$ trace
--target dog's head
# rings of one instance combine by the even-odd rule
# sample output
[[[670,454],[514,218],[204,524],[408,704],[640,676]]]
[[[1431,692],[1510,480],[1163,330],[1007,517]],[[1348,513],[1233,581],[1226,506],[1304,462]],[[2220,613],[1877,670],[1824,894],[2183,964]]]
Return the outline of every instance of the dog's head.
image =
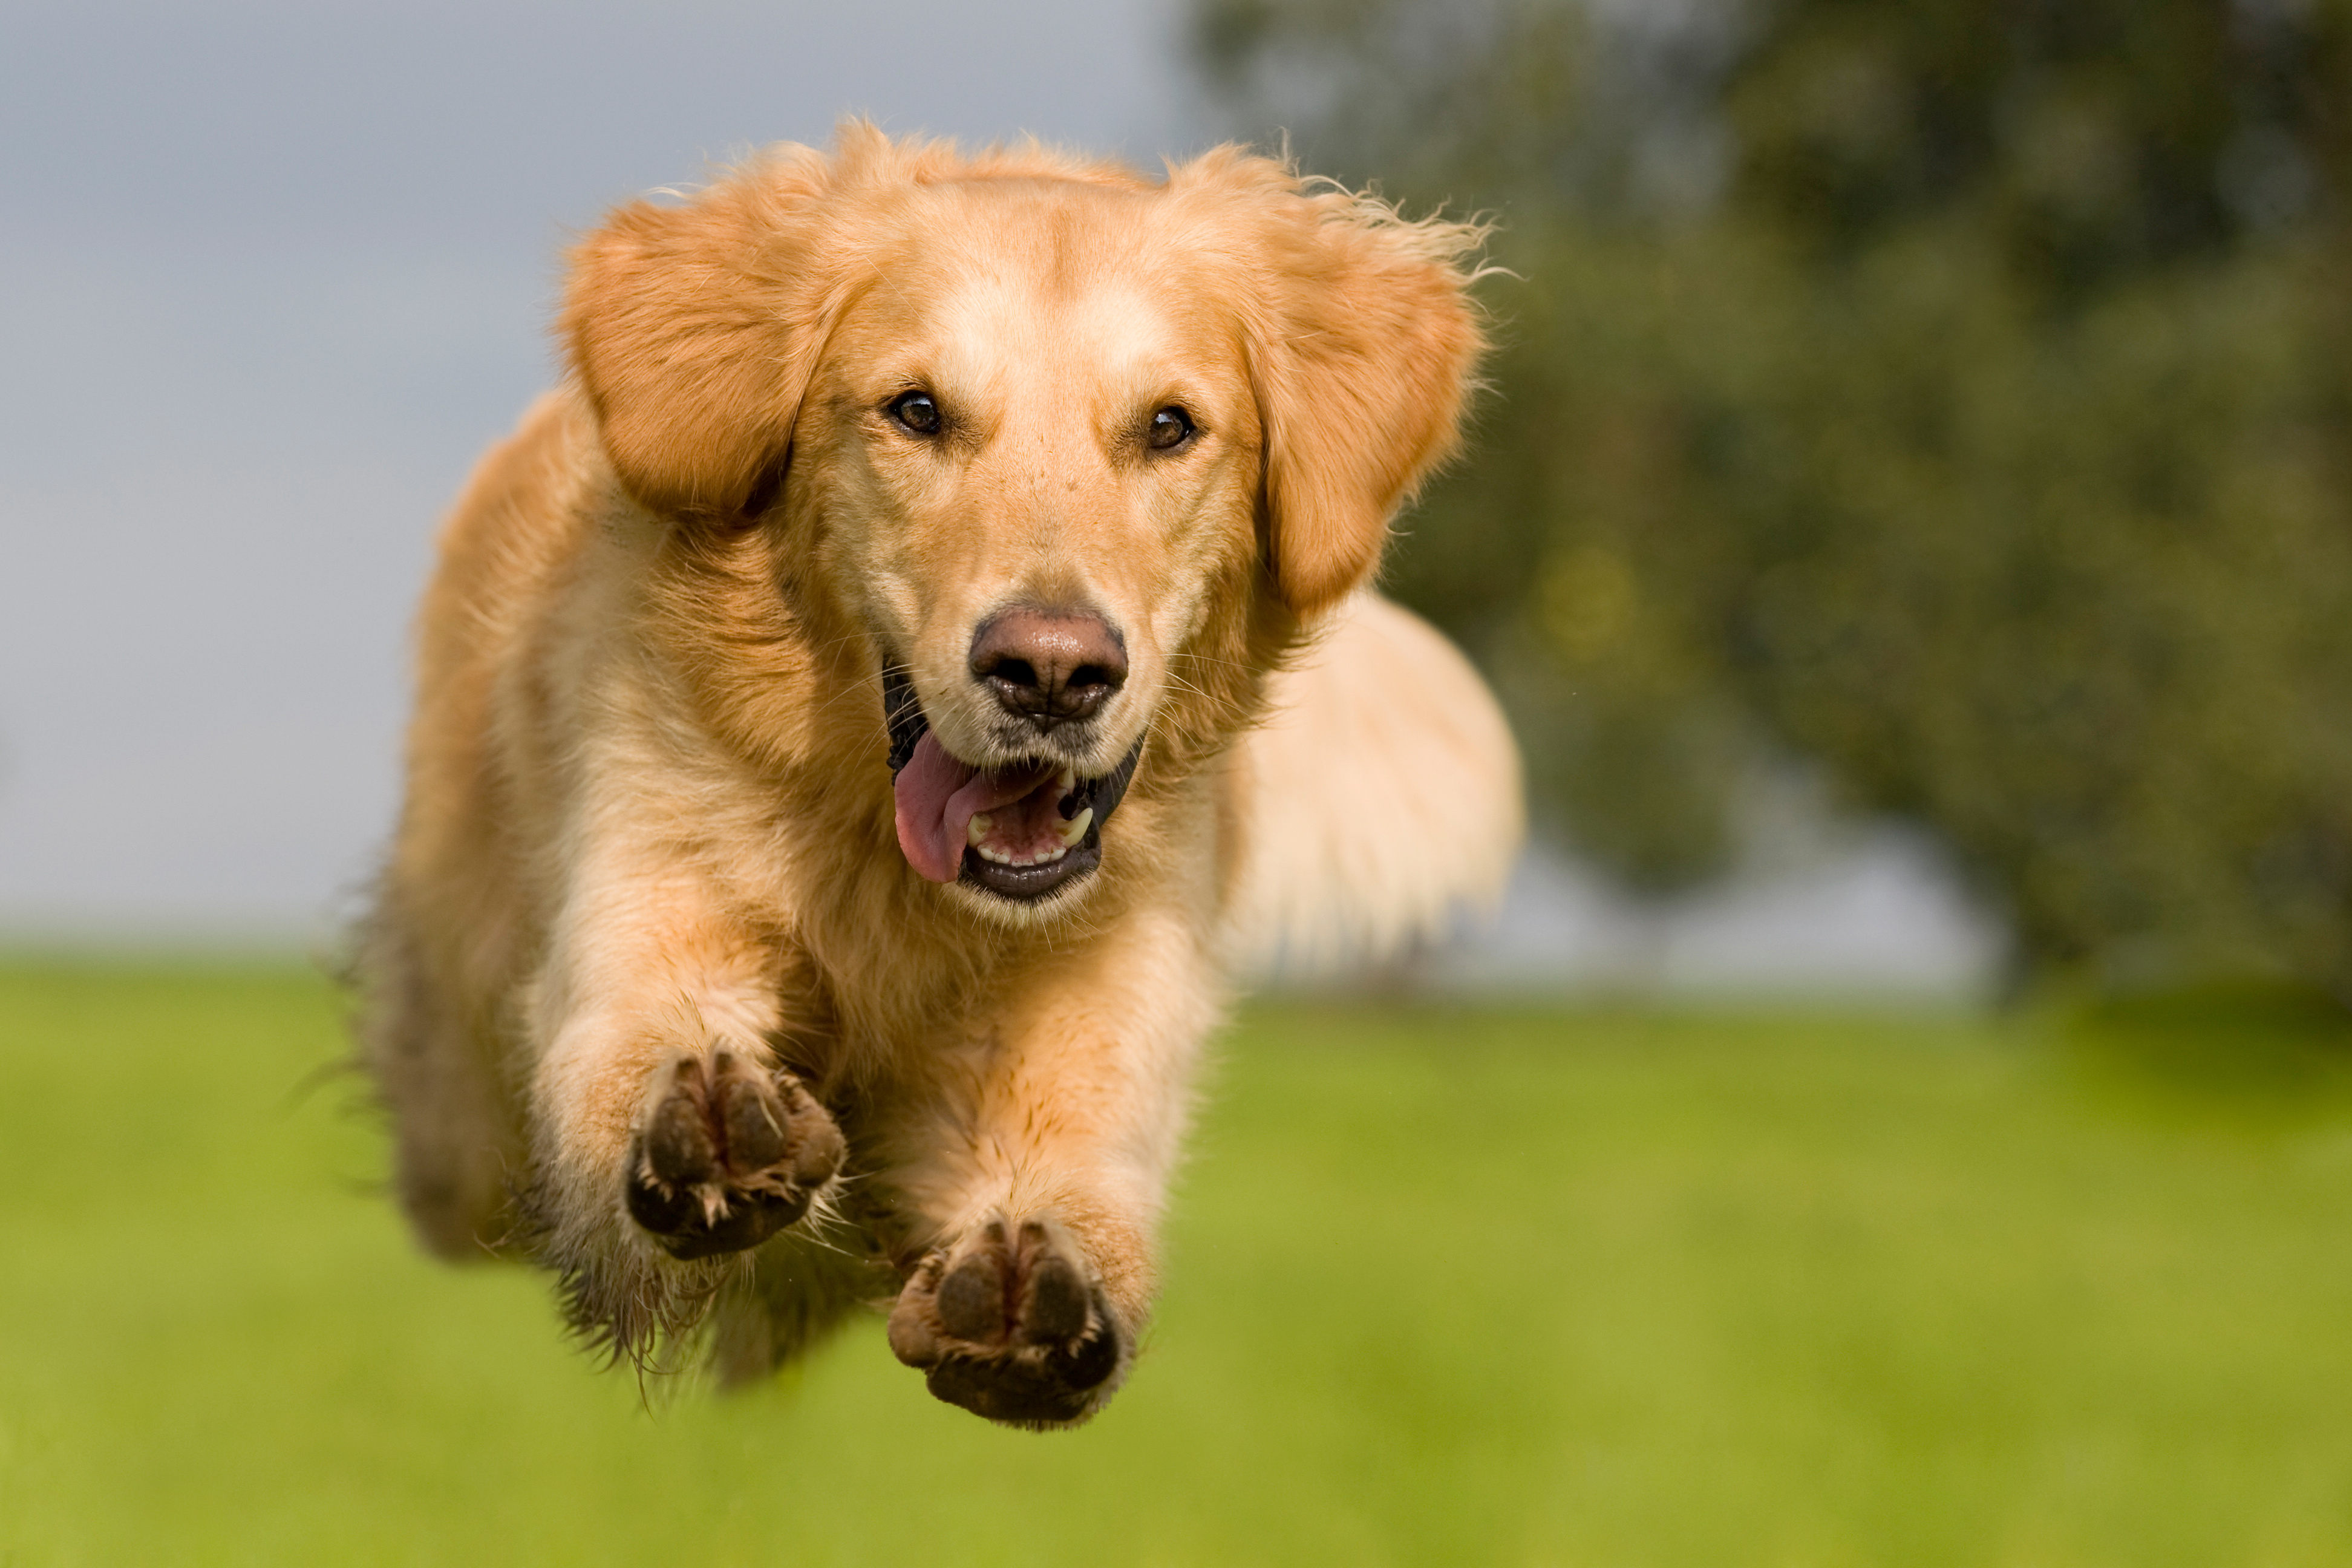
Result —
[[[1460,261],[1478,236],[1468,225],[1402,222],[1386,206],[1337,191],[1312,192],[1284,165],[1224,148],[1172,170],[1164,184],[1032,148],[972,158],[851,125],[833,155],[787,147],[745,165],[681,205],[621,208],[577,249],[562,328],[615,476],[639,504],[686,527],[770,531],[813,617],[842,626],[882,695],[871,721],[888,742],[900,844],[915,870],[999,910],[1065,900],[1099,862],[1104,830],[1153,733],[1234,728],[1270,652],[1368,579],[1397,505],[1452,446],[1480,339]]]

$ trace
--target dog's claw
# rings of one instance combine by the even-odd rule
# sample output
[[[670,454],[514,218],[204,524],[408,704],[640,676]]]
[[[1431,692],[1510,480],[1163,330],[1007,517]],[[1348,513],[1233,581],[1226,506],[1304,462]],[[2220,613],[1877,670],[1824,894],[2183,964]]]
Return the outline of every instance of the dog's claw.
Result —
[[[709,1059],[683,1058],[633,1145],[624,1198],[632,1218],[671,1255],[686,1260],[752,1247],[803,1215],[813,1195],[838,1170],[845,1147],[836,1124],[793,1077],[721,1049]]]
[[[932,1253],[915,1270],[890,1317],[889,1342],[901,1361],[924,1371],[934,1395],[993,1420],[1031,1426],[1062,1426],[1086,1418],[1108,1394],[1125,1354],[1126,1338],[1105,1294],[1067,1235],[1048,1222],[1030,1220],[1012,1233],[1003,1220],[992,1220],[953,1247]]]

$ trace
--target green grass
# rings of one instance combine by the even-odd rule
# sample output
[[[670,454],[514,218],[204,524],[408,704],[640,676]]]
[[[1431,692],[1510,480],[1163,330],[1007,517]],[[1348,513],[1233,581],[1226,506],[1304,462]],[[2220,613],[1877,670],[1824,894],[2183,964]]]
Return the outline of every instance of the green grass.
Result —
[[[1934,1019],[1258,1010],[1230,1037],[1172,1224],[1167,1303],[1130,1386],[1092,1427],[1046,1438],[999,1431],[930,1400],[865,1323],[786,1381],[747,1395],[641,1398],[631,1376],[598,1372],[561,1341],[541,1280],[514,1268],[446,1269],[415,1256],[381,1196],[382,1140],[343,1084],[298,1090],[340,1047],[333,998],[301,973],[48,968],[0,971],[0,1563],[795,1563],[2322,1564],[2352,1563],[2352,1054],[2308,1021],[2229,1011],[2160,1027],[2124,1016],[2056,1030]]]

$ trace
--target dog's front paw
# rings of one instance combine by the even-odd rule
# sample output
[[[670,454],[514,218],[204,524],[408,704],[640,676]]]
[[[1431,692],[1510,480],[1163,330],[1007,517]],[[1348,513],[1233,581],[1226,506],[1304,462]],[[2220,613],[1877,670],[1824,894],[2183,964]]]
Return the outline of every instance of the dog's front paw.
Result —
[[[1085,1418],[1107,1397],[1125,1354],[1125,1336],[1102,1289],[1067,1234],[1049,1221],[1027,1220],[1013,1230],[998,1218],[923,1260],[902,1290],[889,1320],[889,1342],[901,1362],[926,1371],[929,1389],[940,1399],[996,1421],[1031,1426],[1064,1426]]]
[[[754,1247],[805,1213],[813,1194],[835,1175],[844,1157],[845,1141],[835,1121],[788,1071],[768,1068],[747,1058],[721,1049],[710,1057],[680,1058],[633,1142],[624,1189],[628,1214],[669,1254],[682,1259],[700,1258]]]

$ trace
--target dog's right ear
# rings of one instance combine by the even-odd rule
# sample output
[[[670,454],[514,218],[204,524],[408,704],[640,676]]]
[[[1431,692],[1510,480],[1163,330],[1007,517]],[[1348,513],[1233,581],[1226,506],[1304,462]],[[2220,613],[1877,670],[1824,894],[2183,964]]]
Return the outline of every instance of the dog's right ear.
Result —
[[[746,164],[679,207],[636,202],[617,209],[574,249],[559,328],[572,367],[596,416],[606,452],[621,482],[636,500],[659,513],[723,519],[737,518],[790,447],[793,424],[822,338],[816,320],[824,292],[811,252],[812,211],[824,193],[828,162],[806,148]]]

